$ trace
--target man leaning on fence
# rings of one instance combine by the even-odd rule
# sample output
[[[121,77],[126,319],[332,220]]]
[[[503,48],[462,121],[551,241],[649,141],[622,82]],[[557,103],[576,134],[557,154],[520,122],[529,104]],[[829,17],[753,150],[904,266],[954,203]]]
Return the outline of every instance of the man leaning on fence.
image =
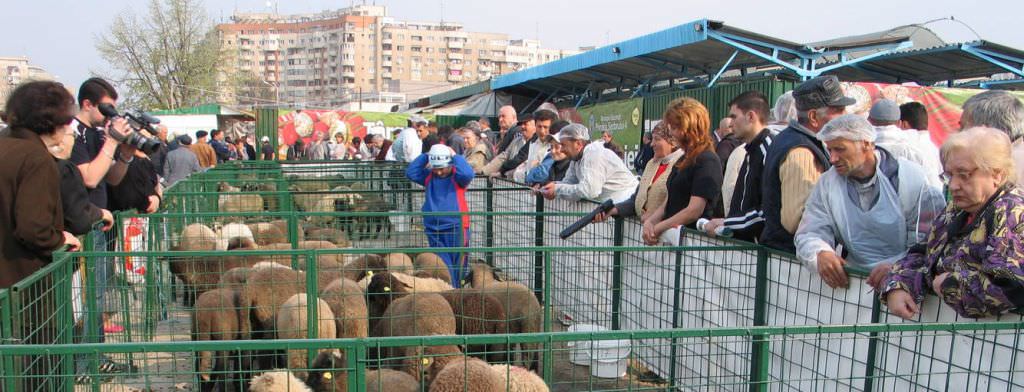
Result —
[[[555,136],[556,142],[560,143],[563,151],[571,161],[568,171],[562,181],[550,183],[534,189],[548,199],[560,198],[570,200],[592,199],[601,202],[608,200],[621,202],[629,198],[637,187],[638,181],[618,156],[601,143],[590,143],[590,130],[581,124],[571,124],[561,129]]]
[[[817,272],[830,288],[848,287],[848,279],[844,267],[850,265],[873,270],[868,279],[868,284],[876,287],[889,270],[891,264],[903,256],[910,247],[925,239],[933,221],[945,205],[940,189],[930,186],[920,165],[893,155],[887,150],[875,147],[876,131],[868,121],[856,114],[848,114],[832,120],[817,134],[817,138],[825,143],[829,151],[832,168],[823,174],[808,199],[795,239],[798,259]],[[844,257],[836,247],[840,243],[848,254]]]
[[[449,147],[442,144],[435,144],[428,152],[417,157],[406,169],[406,175],[409,180],[423,186],[425,190],[422,212],[450,212],[454,215],[423,216],[424,231],[432,248],[468,247],[470,238],[470,220],[466,195],[466,190],[476,174],[463,156],[458,155]],[[453,286],[457,289],[464,274],[466,259],[463,254],[451,252],[441,253],[437,253],[447,264]]]

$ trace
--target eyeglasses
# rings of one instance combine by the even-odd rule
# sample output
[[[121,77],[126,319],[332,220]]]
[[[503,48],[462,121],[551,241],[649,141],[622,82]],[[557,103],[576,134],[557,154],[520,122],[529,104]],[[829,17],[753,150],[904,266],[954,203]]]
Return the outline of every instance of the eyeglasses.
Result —
[[[941,179],[944,184],[948,186],[954,178],[962,182],[968,181],[980,168],[975,168],[971,170],[959,170],[953,173],[946,171],[941,174]]]

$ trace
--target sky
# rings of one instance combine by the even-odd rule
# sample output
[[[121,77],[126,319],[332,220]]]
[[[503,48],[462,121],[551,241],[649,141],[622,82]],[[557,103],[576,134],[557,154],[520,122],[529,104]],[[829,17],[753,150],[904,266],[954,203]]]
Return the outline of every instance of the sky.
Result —
[[[379,0],[375,3],[388,6],[389,14],[399,20],[459,22],[471,31],[508,33],[511,38],[538,38],[544,47],[565,49],[614,43],[702,18],[724,21],[728,25],[800,43],[817,41],[884,30],[892,27],[954,16],[958,22],[942,21],[927,24],[948,42],[969,41],[977,37],[1024,50],[1024,35],[1020,27],[1020,16],[1024,14],[1024,0],[979,1],[917,0],[808,1],[713,0],[520,0],[505,2],[481,0]],[[0,42],[0,57],[25,56],[73,88],[94,72],[107,72],[107,65],[95,49],[96,37],[109,28],[115,14],[144,12],[149,0],[2,0],[0,8],[4,37]],[[361,2],[316,0],[201,0],[210,19],[216,22],[225,21],[235,12],[255,12],[306,13],[345,7]]]

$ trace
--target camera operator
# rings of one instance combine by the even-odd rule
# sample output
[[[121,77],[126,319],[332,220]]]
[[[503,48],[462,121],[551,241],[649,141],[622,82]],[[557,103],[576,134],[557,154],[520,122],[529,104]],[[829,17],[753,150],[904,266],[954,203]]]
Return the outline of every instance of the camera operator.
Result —
[[[108,186],[120,184],[125,176],[129,164],[134,158],[135,148],[123,143],[132,131],[127,121],[123,118],[108,119],[99,109],[100,104],[116,105],[118,95],[112,84],[101,78],[90,78],[81,85],[78,94],[79,112],[72,124],[75,130],[75,140],[70,159],[80,170],[84,182],[89,191],[89,200],[99,208],[108,209]],[[96,336],[86,337],[89,342],[105,342],[105,331],[101,314],[108,308],[107,293],[113,273],[113,259],[106,257],[95,259],[96,263],[91,266],[96,288],[96,302],[101,309],[86,313],[85,325],[95,326]],[[99,371],[105,375],[123,373],[133,370],[133,366],[114,362],[103,356],[99,365]],[[94,233],[94,250],[111,250],[116,233],[99,231]],[[76,359],[76,370],[79,375],[88,374],[90,366],[84,356]]]

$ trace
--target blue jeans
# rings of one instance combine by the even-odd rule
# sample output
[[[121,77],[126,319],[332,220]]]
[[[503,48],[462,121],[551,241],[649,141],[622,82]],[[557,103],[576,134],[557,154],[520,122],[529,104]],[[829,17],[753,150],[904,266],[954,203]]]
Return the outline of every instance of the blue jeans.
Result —
[[[425,230],[430,247],[435,248],[462,247],[468,247],[470,240],[470,230],[468,229],[461,231],[457,228],[452,228],[451,230],[439,231],[427,229]],[[466,269],[466,255],[456,252],[436,253],[444,261],[448,268],[452,281],[453,288],[459,288]]]
[[[75,337],[75,342],[100,343],[105,343],[105,335],[103,329],[103,314],[107,308],[107,293],[110,289],[113,273],[113,257],[90,257],[85,265],[86,279],[82,282],[86,285],[81,289],[86,290],[84,298],[85,312],[83,318],[83,327],[81,333]],[[113,245],[114,232],[103,232],[98,230],[93,232],[93,251],[105,251],[112,250],[108,245]],[[89,371],[87,357],[82,355],[76,355],[75,359],[77,372]],[[89,302],[87,297],[90,293],[87,289],[89,284],[95,284],[95,300],[96,308],[90,310],[87,306]],[[91,325],[94,331],[88,331]],[[91,336],[87,334],[94,332]]]

